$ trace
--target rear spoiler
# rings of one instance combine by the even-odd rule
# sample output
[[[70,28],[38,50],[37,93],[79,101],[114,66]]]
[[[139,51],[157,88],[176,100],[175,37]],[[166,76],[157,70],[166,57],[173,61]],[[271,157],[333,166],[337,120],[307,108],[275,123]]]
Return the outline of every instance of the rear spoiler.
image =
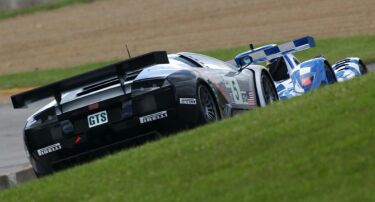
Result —
[[[40,87],[18,94],[11,96],[12,104],[15,109],[27,107],[27,105],[50,97],[54,97],[56,101],[58,106],[60,106],[61,98],[63,92],[65,92],[76,89],[80,87],[88,85],[96,81],[117,76],[120,80],[122,85],[127,72],[132,71],[154,65],[161,64],[168,64],[169,62],[166,51],[155,51],[157,52],[152,52],[110,65],[85,73],[56,82]]]
[[[244,62],[246,61],[250,61],[250,63],[256,63],[254,64],[261,62],[269,61],[276,58],[281,57],[284,55],[304,50],[310,48],[315,47],[315,41],[313,37],[309,36],[307,36],[288,42],[278,45],[268,45],[252,50],[245,52],[240,54],[235,57],[236,65],[241,66],[249,64],[249,62]]]

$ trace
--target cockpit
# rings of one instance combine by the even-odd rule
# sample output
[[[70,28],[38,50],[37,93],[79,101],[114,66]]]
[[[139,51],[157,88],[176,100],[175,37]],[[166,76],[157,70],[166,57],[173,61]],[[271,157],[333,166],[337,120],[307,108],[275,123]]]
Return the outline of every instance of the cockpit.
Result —
[[[266,63],[267,68],[268,68],[270,73],[275,81],[280,81],[288,79],[289,77],[287,65],[283,57],[279,57],[279,58],[272,59],[272,60]]]

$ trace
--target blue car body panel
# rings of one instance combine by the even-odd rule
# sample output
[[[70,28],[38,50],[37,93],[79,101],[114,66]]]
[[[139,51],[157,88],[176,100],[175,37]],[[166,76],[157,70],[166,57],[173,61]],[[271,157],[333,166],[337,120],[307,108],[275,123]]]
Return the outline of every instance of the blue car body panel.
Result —
[[[330,84],[334,82],[333,78],[330,78],[327,74],[325,70],[325,58],[319,57],[320,58],[315,58],[304,62],[295,67],[292,71],[289,79],[283,81],[275,82],[278,92],[280,99],[284,100],[308,92],[313,89],[319,88],[323,84]],[[313,77],[311,84],[304,86],[301,78],[305,77]]]

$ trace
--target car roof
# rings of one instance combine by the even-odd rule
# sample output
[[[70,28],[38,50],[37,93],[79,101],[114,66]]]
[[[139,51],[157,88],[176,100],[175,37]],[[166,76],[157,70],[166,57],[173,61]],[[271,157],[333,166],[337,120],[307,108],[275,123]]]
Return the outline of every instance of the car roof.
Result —
[[[204,67],[210,68],[213,69],[229,69],[233,70],[238,68],[234,65],[223,61],[206,55],[188,52],[181,52],[177,54],[188,58],[194,61]]]

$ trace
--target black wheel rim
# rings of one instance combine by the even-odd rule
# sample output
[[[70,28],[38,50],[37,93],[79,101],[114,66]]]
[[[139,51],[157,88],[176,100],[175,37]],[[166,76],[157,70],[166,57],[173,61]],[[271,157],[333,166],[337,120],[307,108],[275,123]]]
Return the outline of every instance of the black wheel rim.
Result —
[[[264,95],[265,102],[266,104],[270,104],[277,100],[277,93],[274,87],[272,82],[267,76],[263,74],[262,77],[262,84]]]
[[[206,87],[202,86],[200,86],[199,89],[199,99],[203,117],[208,122],[210,122],[218,120],[218,115],[216,107],[214,100],[212,96]]]

